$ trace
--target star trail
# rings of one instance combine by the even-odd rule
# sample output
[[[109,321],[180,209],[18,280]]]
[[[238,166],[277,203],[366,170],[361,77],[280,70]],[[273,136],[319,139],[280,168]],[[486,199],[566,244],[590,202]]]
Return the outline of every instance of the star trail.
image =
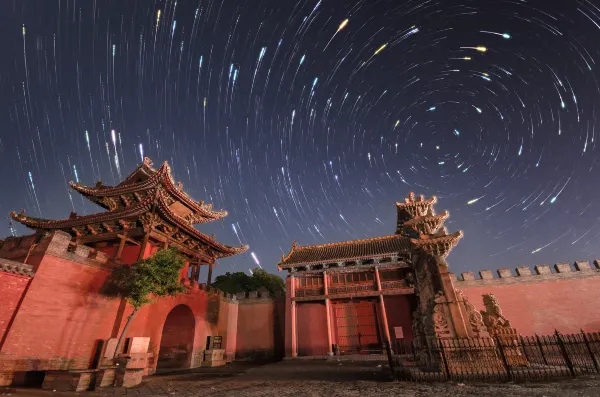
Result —
[[[23,226],[10,224],[8,212],[24,208],[29,216],[63,219],[73,210],[82,215],[100,210],[70,190],[67,182],[116,184],[148,156],[157,164],[167,160],[188,194],[229,211],[228,218],[199,227],[224,243],[251,245],[247,254],[220,261],[218,272],[247,270],[261,264],[270,272],[294,240],[304,245],[385,235],[395,232],[395,204],[412,192],[439,196],[438,211],[450,210],[449,231],[463,230],[466,235],[448,259],[453,272],[600,258],[600,205],[596,199],[600,171],[596,127],[599,123],[600,1],[493,1],[265,0],[261,1],[145,0],[5,0],[0,14],[0,166],[0,211],[6,220],[0,235],[28,233]]]

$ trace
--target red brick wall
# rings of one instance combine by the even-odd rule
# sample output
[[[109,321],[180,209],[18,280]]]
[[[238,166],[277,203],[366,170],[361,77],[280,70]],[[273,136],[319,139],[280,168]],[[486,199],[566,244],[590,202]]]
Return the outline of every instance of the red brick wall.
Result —
[[[284,310],[283,301],[271,300],[254,300],[256,301],[241,302],[238,307],[236,358],[242,359],[247,358],[253,358],[262,356],[273,357],[279,357],[283,355],[284,321]]]
[[[8,335],[0,355],[7,365],[13,366],[17,370],[36,370],[72,368],[87,368],[97,339],[107,339],[111,333],[118,301],[110,301],[99,296],[98,292],[109,272],[100,268],[83,265],[55,257],[46,255],[39,266]]]
[[[3,272],[0,272],[0,295],[1,299],[0,308],[0,341],[2,341],[13,314],[17,307],[25,289],[31,278],[26,276]]]
[[[397,340],[394,329],[396,327],[402,327],[403,334],[405,343],[413,340],[412,325],[412,314],[415,309],[415,305],[416,303],[413,295],[395,295],[393,296],[384,296],[384,301],[387,317],[392,347]]]
[[[47,254],[42,261],[23,301],[0,353],[0,370],[17,371],[70,369],[83,369],[89,366],[97,339],[105,340],[119,335],[132,309],[128,304],[119,316],[120,299],[110,300],[100,295],[99,291],[109,273],[103,268],[85,265]],[[158,358],[163,326],[168,315],[175,306],[182,304],[188,306],[193,314],[195,326],[191,331],[194,335],[191,359],[192,367],[199,364],[205,345],[207,335],[223,335],[226,346],[228,338],[236,338],[235,331],[227,328],[227,320],[219,321],[220,312],[228,318],[228,308],[230,304],[218,295],[201,290],[196,285],[186,293],[176,297],[161,299],[139,310],[125,337],[139,336],[151,338],[149,350]],[[181,326],[178,332],[189,333],[191,325],[187,322]],[[7,306],[2,295],[2,314]],[[2,282],[1,287],[9,284]]]
[[[298,346],[298,356],[305,356],[326,355],[329,349],[327,335],[326,308],[324,302],[309,303],[307,302],[299,302],[297,305],[297,324]]]
[[[464,291],[470,302],[479,310],[484,309],[482,295],[492,293],[496,296],[505,316],[510,320],[512,325],[524,336],[536,334],[545,335],[553,333],[555,329],[564,333],[577,333],[582,329],[588,332],[596,332],[600,330],[600,277],[585,278],[549,281],[534,283],[520,283],[497,285],[468,286],[461,282],[457,282],[456,286]]]

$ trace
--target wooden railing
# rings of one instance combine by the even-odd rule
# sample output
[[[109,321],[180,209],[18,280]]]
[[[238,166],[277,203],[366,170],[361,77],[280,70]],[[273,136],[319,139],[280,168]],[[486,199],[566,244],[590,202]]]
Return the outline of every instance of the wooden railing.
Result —
[[[355,284],[341,285],[331,286],[328,290],[329,294],[338,294],[349,293],[360,292],[375,291],[377,290],[375,285],[371,283],[366,284]]]
[[[295,291],[295,297],[300,297],[319,296],[324,295],[324,288],[322,287],[311,287],[309,288],[300,288]]]
[[[393,289],[406,288],[408,287],[404,281],[400,280],[396,280],[392,281],[383,281],[381,282],[381,286],[382,290]]]

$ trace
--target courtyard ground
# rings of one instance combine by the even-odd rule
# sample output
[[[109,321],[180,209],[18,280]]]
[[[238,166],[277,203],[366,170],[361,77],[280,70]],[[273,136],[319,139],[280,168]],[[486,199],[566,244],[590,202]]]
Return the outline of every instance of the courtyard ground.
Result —
[[[369,362],[286,361],[262,365],[239,363],[218,368],[205,368],[161,374],[146,378],[140,386],[130,389],[117,388],[91,392],[76,392],[45,391],[37,389],[1,389],[1,395],[40,397],[64,397],[83,396],[88,397],[132,395],[137,396],[177,396],[286,397],[320,396],[329,397],[365,397],[440,396],[444,397],[465,396],[509,396],[513,397],[530,396],[539,397],[600,396],[600,377],[591,377],[543,382],[485,384],[470,382],[423,383],[391,382],[385,363]]]

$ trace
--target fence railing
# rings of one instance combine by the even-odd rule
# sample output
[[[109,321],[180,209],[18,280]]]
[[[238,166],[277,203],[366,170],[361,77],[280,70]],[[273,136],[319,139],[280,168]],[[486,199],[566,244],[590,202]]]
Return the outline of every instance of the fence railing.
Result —
[[[561,334],[557,332],[553,335],[524,337],[516,335],[497,335],[490,338],[472,339],[441,339],[419,344],[397,342],[393,347],[393,358],[396,365],[398,378],[405,380],[421,381],[434,380],[482,380],[493,381],[539,379],[559,377],[574,377],[583,375],[600,373],[600,333],[587,333],[583,332],[576,334]]]

